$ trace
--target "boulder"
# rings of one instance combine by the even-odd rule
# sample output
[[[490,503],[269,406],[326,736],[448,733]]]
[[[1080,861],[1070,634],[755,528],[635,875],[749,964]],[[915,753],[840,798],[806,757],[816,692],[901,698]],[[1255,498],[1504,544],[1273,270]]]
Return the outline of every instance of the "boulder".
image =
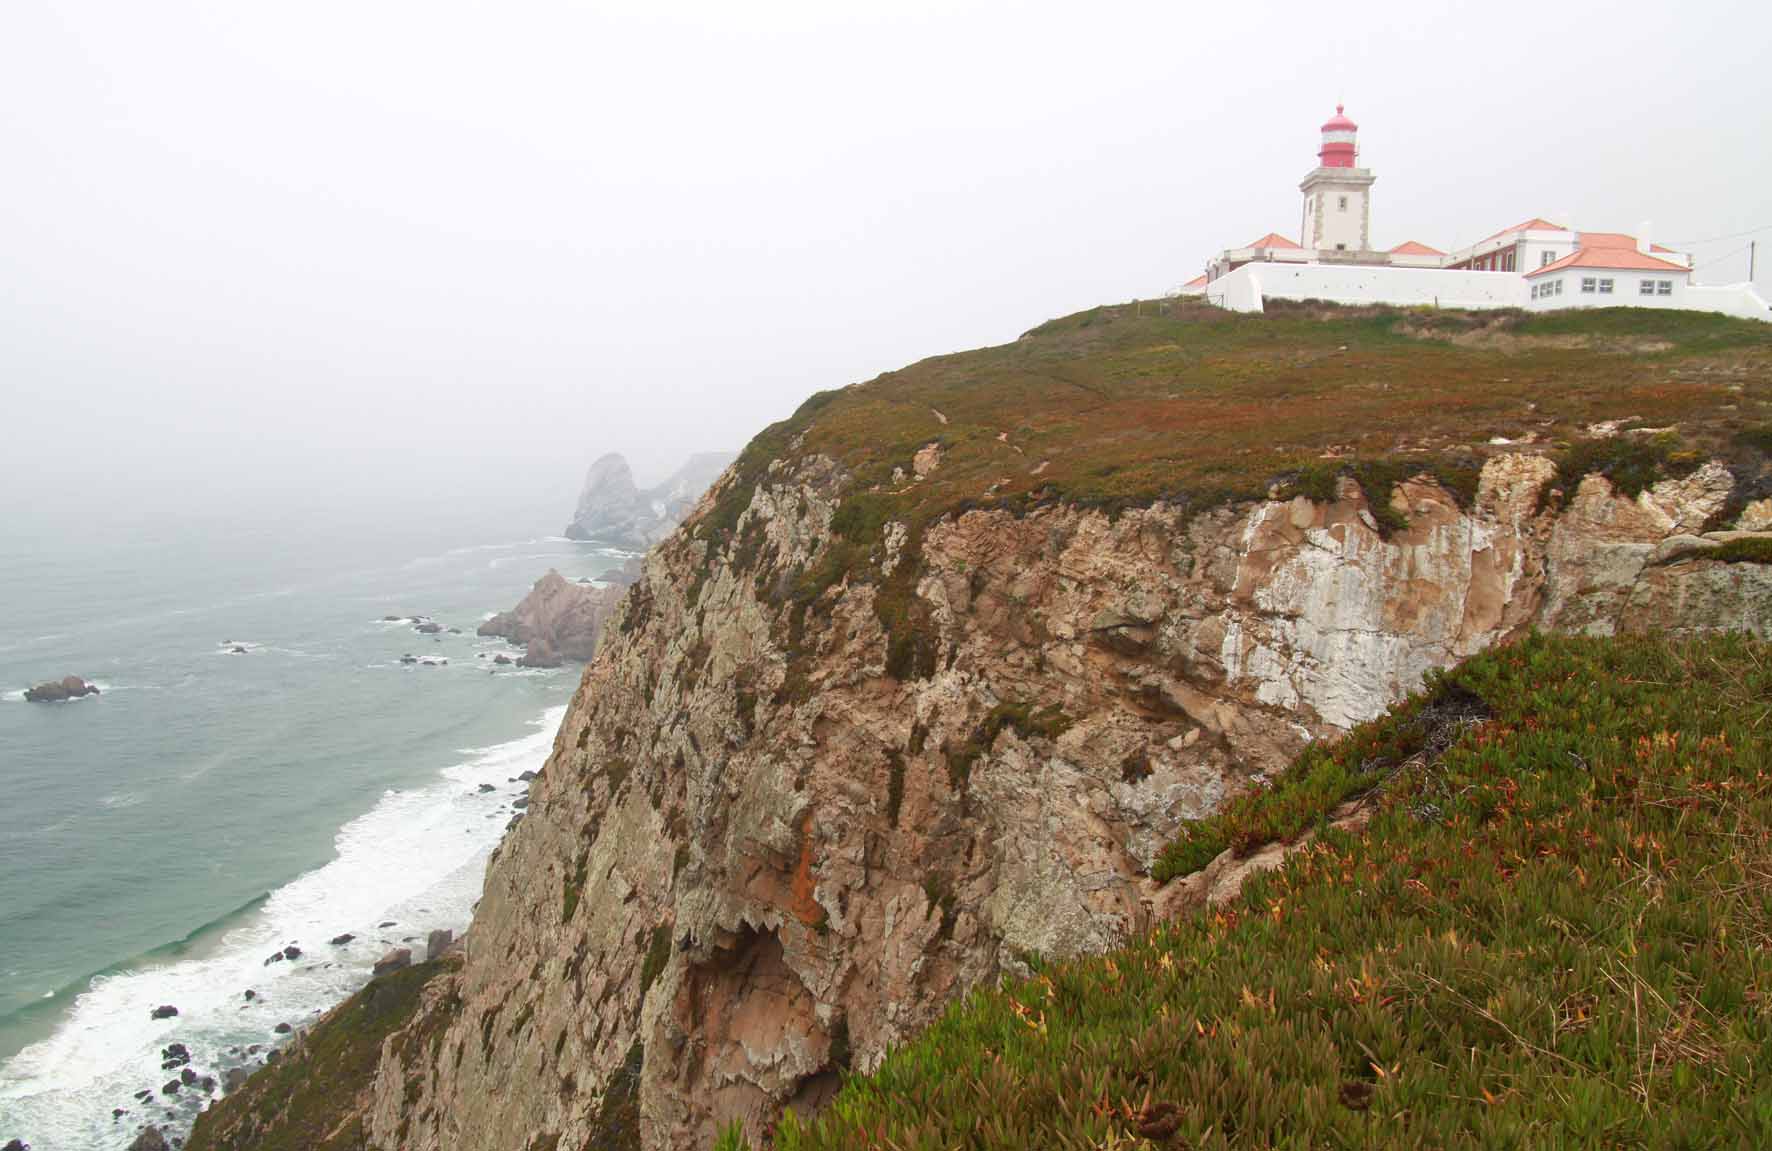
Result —
[[[419,662],[417,656],[407,652],[400,657],[400,664],[415,664]]]
[[[287,1022],[279,1022],[273,1028],[274,1033],[279,1034],[289,1034],[292,1030],[292,1026]]]
[[[152,1008],[150,1014],[152,1019],[161,1020],[178,1016],[180,1012],[176,1006],[168,1005],[163,1005]]]
[[[155,1126],[148,1126],[141,1131],[129,1146],[128,1151],[170,1151],[168,1141],[160,1129]]]
[[[491,784],[484,783],[479,785],[477,791],[482,794],[494,792],[497,789]]]
[[[421,634],[431,635],[440,633],[444,630],[442,625],[429,620],[415,625],[414,630]]]
[[[58,681],[50,681],[39,684],[26,690],[25,699],[30,702],[56,702],[99,694],[99,688],[78,676],[69,675]]]
[[[532,770],[526,770],[515,777],[520,781],[531,781],[537,777],[537,773]]]
[[[252,1001],[257,998],[257,994],[255,990],[251,989],[246,989],[243,994],[245,1000]]]
[[[295,945],[290,945],[285,947],[282,953],[285,959],[292,960],[300,958],[303,953],[301,949]]]
[[[385,921],[378,923],[377,927],[383,929],[397,925],[397,921]]]
[[[372,969],[372,976],[380,976],[394,972],[410,966],[412,959],[411,949],[402,947],[393,949],[388,952],[375,963]]]
[[[166,1095],[178,1095],[182,1085],[180,1080],[175,1078],[162,1085],[161,1092]]]
[[[198,1077],[195,1071],[188,1066],[179,1071],[179,1080],[185,1086],[191,1086],[197,1082]]]
[[[514,810],[521,811],[527,808],[529,801],[527,797],[520,797],[512,802],[512,807]]]
[[[499,653],[494,656],[493,661],[495,665],[509,665],[514,662],[507,654]]]
[[[431,930],[427,937],[426,956],[428,960],[435,960],[447,951],[454,943],[454,936],[452,930],[446,929]]]
[[[231,654],[248,654],[248,649],[243,646],[235,645],[230,650]]]
[[[264,965],[268,966],[274,963],[282,962],[284,959],[284,954],[282,950],[278,950],[264,961]]]
[[[350,933],[342,933],[330,939],[329,944],[332,946],[341,946],[351,943],[355,937]]]
[[[0,1151],[29,1151],[29,1145],[20,1140],[15,1138],[8,1141]]]

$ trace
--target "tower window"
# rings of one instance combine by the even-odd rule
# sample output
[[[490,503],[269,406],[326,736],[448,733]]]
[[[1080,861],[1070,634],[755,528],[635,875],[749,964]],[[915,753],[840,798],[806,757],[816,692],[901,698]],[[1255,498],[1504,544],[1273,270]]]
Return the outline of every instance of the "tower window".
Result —
[[[1335,245],[1337,251],[1346,251],[1346,243],[1339,243]]]
[[[1348,208],[1348,197],[1343,195],[1338,198],[1339,202],[1338,206],[1340,211],[1346,212]]]

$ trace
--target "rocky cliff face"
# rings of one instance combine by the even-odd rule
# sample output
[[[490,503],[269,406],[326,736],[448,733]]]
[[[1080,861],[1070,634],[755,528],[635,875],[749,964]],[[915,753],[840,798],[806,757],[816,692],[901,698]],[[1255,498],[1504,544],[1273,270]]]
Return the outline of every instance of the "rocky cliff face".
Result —
[[[636,486],[629,463],[617,452],[596,459],[588,473],[572,520],[563,532],[568,538],[599,541],[620,547],[644,549],[670,532],[733,459],[732,453],[695,453],[682,466],[662,483],[644,491]]]
[[[850,476],[816,454],[772,464],[753,486],[731,471],[689,523],[656,549],[611,624],[564,721],[525,818],[493,858],[461,971],[384,1050],[364,1124],[371,1146],[430,1149],[634,1146],[702,1148],[729,1119],[763,1135],[784,1106],[816,1107],[848,1066],[868,1067],[971,985],[1022,968],[1024,955],[1104,950],[1200,894],[1200,884],[1150,880],[1151,861],[1176,828],[1284,765],[1306,743],[1378,714],[1434,669],[1538,626],[1601,633],[1656,627],[1772,629],[1772,566],[1724,562],[1705,526],[1731,509],[1732,473],[1713,463],[1627,498],[1597,475],[1544,502],[1554,464],[1531,454],[1490,457],[1466,505],[1430,478],[1399,482],[1379,509],[1345,477],[1329,500],[1271,499],[1195,513],[1161,503],[1111,514],[1069,506],[969,511],[927,524],[912,565],[906,525],[890,520],[862,538],[871,566],[803,590],[837,548]],[[742,510],[731,534],[710,531],[716,501]],[[913,484],[939,479],[940,451],[919,454]]]
[[[551,568],[513,610],[497,614],[478,626],[478,635],[502,637],[527,649],[518,662],[530,667],[557,667],[565,660],[586,661],[592,659],[605,624],[626,591],[626,584],[597,585],[571,582]]]

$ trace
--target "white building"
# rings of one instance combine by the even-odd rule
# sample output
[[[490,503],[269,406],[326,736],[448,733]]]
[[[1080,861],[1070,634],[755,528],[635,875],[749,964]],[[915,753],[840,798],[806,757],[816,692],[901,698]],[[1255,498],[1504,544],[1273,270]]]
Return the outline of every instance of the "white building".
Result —
[[[1379,251],[1371,241],[1371,188],[1377,178],[1371,169],[1360,167],[1356,125],[1338,105],[1335,116],[1322,126],[1318,163],[1299,184],[1303,202],[1298,242],[1274,232],[1212,258],[1205,273],[1181,288],[1232,310],[1261,311],[1264,298],[1321,299],[1342,303],[1469,308],[1517,307],[1537,311],[1574,307],[1634,306],[1715,311],[1772,322],[1772,310],[1750,284],[1700,285],[1693,283],[1691,256],[1649,242],[1647,223],[1635,235],[1582,231],[1535,217],[1450,254],[1413,240]]]

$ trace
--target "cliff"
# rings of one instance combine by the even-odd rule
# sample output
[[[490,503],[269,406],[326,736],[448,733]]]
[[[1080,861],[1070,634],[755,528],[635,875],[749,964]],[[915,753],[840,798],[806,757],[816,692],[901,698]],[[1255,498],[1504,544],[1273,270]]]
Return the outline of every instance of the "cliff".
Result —
[[[586,661],[592,659],[606,622],[627,589],[625,584],[597,585],[571,582],[551,568],[513,610],[497,614],[479,625],[478,635],[501,637],[527,648],[518,663],[533,667],[557,667],[565,660]]]
[[[588,471],[575,512],[564,533],[570,539],[589,540],[642,550],[669,533],[733,459],[732,453],[693,453],[679,469],[661,483],[644,491],[636,486],[630,466],[619,453],[610,453],[597,459]]]
[[[1738,627],[1764,635],[1772,618],[1766,408],[1772,401],[1772,340],[1746,325],[1687,315],[1469,319],[1297,308],[1258,318],[1150,305],[1092,312],[1042,327],[1013,345],[934,360],[812,401],[756,439],[679,530],[652,551],[585,674],[522,820],[492,859],[462,968],[407,1029],[423,1042],[387,1042],[360,1117],[368,1147],[702,1147],[731,1119],[764,1136],[785,1107],[815,1111],[849,1069],[870,1070],[969,988],[1027,970],[1030,957],[1105,952],[1206,897],[1198,878],[1165,863],[1188,828],[1283,771],[1304,748],[1381,714],[1434,670],[1542,628],[1597,634]]]

